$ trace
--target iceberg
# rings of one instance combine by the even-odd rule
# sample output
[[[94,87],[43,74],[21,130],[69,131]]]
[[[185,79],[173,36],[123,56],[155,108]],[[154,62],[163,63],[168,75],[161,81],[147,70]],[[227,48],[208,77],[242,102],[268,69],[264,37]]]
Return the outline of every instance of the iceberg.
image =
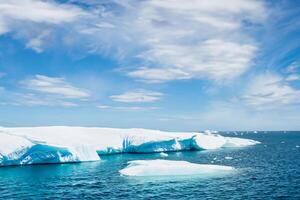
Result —
[[[123,169],[118,172],[125,176],[177,176],[196,175],[208,177],[209,176],[224,175],[233,172],[235,168],[228,166],[217,165],[203,164],[197,164],[185,161],[163,160],[158,159],[156,160],[137,160],[128,162],[129,165]]]
[[[106,128],[84,127],[51,126],[51,127],[0,128],[0,166],[33,164],[74,162],[91,161],[100,160],[101,155],[121,153],[156,153],[176,151],[216,149],[232,147],[243,147],[260,143],[249,139],[226,137],[216,134],[206,133],[188,132],[184,133],[174,132],[166,132],[157,130],[141,129],[134,128],[130,129]]]

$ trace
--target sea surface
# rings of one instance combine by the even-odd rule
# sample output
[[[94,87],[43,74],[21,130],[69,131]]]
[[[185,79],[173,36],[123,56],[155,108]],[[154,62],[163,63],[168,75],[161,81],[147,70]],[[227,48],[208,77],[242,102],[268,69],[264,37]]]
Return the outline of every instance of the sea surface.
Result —
[[[237,168],[237,172],[226,176],[218,177],[198,177],[194,176],[178,177],[146,177],[134,178],[121,176],[118,171],[127,166],[127,161],[142,159],[160,159],[160,154],[129,154],[102,156],[101,161],[69,164],[62,164],[4,167],[0,168],[0,199],[7,199],[128,199],[300,199],[300,132],[267,132],[251,133],[234,132],[222,134],[228,136],[234,136],[259,140],[261,144],[251,147],[236,149],[225,149],[213,151],[192,151],[168,153],[168,157],[162,159],[183,160],[195,163],[227,165]]]

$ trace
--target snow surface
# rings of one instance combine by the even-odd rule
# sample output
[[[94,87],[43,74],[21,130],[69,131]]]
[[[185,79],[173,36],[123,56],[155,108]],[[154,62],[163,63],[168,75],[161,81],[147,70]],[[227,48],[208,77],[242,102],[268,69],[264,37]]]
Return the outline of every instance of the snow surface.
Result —
[[[260,143],[253,140],[229,137],[225,137],[218,134],[189,132],[184,133],[174,132],[165,132],[156,130],[140,129],[94,128],[76,127],[52,126],[50,127],[5,128],[0,127],[0,166],[48,163],[74,162],[99,160],[101,155],[105,154],[126,153],[140,153],[163,152],[187,150],[195,150],[216,149],[228,147],[243,147]]]
[[[184,161],[162,160],[159,159],[155,160],[137,160],[128,162],[129,165],[123,169],[119,171],[122,175],[129,176],[174,176],[193,175],[210,176],[223,175],[234,171],[234,168],[229,166],[216,165],[202,164],[197,164]]]

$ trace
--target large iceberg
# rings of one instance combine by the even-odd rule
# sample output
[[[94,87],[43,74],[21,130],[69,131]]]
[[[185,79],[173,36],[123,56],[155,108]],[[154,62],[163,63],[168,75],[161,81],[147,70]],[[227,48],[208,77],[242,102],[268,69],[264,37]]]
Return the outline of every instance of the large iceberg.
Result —
[[[0,128],[0,166],[51,163],[73,162],[90,161],[99,160],[101,155],[105,154],[126,153],[142,153],[163,152],[189,150],[196,150],[215,149],[231,147],[243,147],[260,143],[253,140],[239,138],[227,137],[210,133],[205,133],[189,132],[185,133],[173,132],[165,132],[156,130],[138,129],[97,128],[77,127],[53,126],[49,127],[5,128]]]
[[[176,176],[193,175],[206,176],[224,175],[233,172],[235,168],[228,166],[217,165],[201,164],[191,163],[186,161],[182,161],[164,160],[156,159],[158,160],[137,160],[128,162],[129,165],[123,169],[119,171],[122,175],[129,176]]]

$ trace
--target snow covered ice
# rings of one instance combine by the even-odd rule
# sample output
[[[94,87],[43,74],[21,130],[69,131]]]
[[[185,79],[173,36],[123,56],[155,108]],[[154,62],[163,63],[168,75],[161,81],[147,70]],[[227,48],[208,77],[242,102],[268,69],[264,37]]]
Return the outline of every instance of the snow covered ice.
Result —
[[[204,133],[188,132],[184,133],[176,132],[165,132],[156,130],[140,129],[94,128],[76,127],[52,126],[50,127],[5,128],[0,128],[0,166],[51,163],[78,162],[99,160],[102,154],[129,153],[140,153],[165,152],[187,150],[196,150],[215,149],[231,147],[243,147],[260,143],[253,140],[229,137],[225,137],[220,135],[209,133]]]
[[[196,175],[208,177],[209,176],[224,175],[233,172],[234,168],[229,166],[215,165],[203,164],[199,164],[191,163],[186,161],[182,161],[162,160],[158,159],[156,160],[141,160],[129,161],[127,167],[119,171],[122,175],[129,176],[177,176],[192,175]]]

